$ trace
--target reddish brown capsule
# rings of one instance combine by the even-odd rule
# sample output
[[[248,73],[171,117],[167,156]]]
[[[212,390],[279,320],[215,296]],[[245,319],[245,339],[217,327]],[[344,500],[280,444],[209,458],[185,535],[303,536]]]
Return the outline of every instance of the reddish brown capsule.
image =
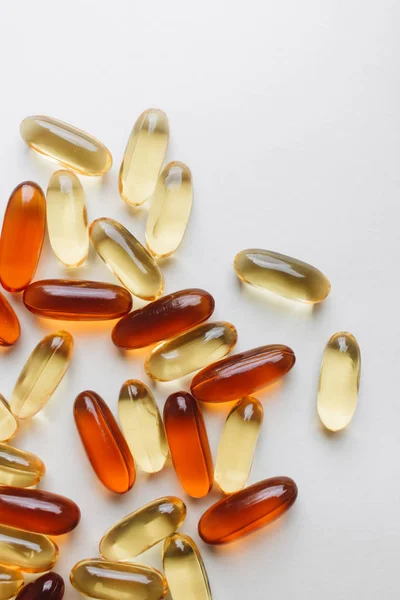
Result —
[[[64,595],[65,587],[63,579],[60,575],[54,572],[49,572],[36,579],[35,581],[24,586],[17,596],[15,600],[62,600]]]
[[[0,346],[9,346],[15,343],[20,338],[20,326],[18,318],[8,300],[0,292]]]

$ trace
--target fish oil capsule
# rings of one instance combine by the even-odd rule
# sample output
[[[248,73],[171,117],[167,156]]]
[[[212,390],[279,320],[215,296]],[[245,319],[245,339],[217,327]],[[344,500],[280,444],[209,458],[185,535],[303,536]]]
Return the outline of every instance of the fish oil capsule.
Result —
[[[46,207],[45,198],[42,190],[35,182],[27,181],[18,185],[13,191],[8,202],[4,217],[0,242],[0,282],[5,289],[10,292],[18,292],[24,289],[30,282],[35,274],[41,251],[45,232],[46,218]]]
[[[203,417],[198,405],[192,396],[186,392],[178,392],[172,394],[168,397],[164,407],[164,420],[167,438],[175,471],[185,491],[192,497],[201,498],[208,494],[213,484],[213,466],[210,447]]]
[[[13,567],[25,572],[33,573],[49,571],[54,565],[58,556],[58,549],[55,543],[47,537],[41,534],[26,531],[3,525],[0,525],[0,564]]]
[[[124,518],[108,530],[100,542],[100,554],[104,559],[114,561],[128,561],[134,558],[175,532],[182,524],[186,516],[186,506],[179,498],[171,496],[157,499],[147,504]]]
[[[198,532],[204,542],[216,545],[230,543],[272,522],[286,512],[295,502],[298,493],[296,483],[290,477],[275,477],[264,480],[226,497],[210,507],[203,515],[199,521]]]
[[[20,338],[20,324],[17,316],[14,310],[4,295],[0,293],[0,346],[11,346]]]
[[[40,577],[33,582],[26,585],[21,591],[15,600],[61,600],[64,596],[65,587],[63,579],[60,575],[54,572],[49,572]]]
[[[66,170],[57,170],[51,177],[48,185],[46,198],[47,210],[47,222],[50,241],[54,253],[61,262],[68,267],[77,267],[86,261],[89,249],[89,238],[86,207],[84,190],[78,178],[73,172]]]
[[[119,191],[122,198],[125,202],[133,206],[140,206],[152,195],[166,154],[169,140],[169,124],[167,114],[159,109],[148,109],[141,114],[137,120],[130,135],[119,172]]]
[[[0,393],[0,442],[5,442],[9,441],[14,438],[18,430],[18,424],[16,419],[12,413],[8,403]]]
[[[137,380],[132,380],[125,381],[121,388],[118,403],[119,416],[123,432],[136,464],[143,472],[154,473],[160,471],[163,467],[169,454],[163,423],[154,396],[145,384]]]
[[[73,350],[73,337],[66,331],[59,331],[45,336],[33,350],[19,376],[12,392],[10,404],[13,414],[21,419],[25,419],[34,416],[45,406],[61,381],[71,361]]]
[[[38,457],[30,453],[13,447],[6,444],[0,444],[0,486],[10,485],[20,487],[30,487],[35,485],[41,480],[45,473],[45,465]]]
[[[338,332],[329,339],[324,351],[320,374],[317,405],[319,417],[326,428],[332,431],[339,431],[348,425],[353,417],[356,409],[360,377],[361,358],[359,345],[354,336],[347,332]]]
[[[120,430],[114,417],[106,403],[95,391],[84,391],[77,396],[74,406],[74,417],[77,428],[89,460],[96,474],[105,487],[114,492],[123,494],[131,489],[135,481],[135,468],[133,459],[128,446]]]
[[[194,541],[188,536],[180,533],[176,533],[165,540],[163,548],[163,565],[169,589],[173,600],[212,600],[212,595],[207,575],[201,555]]]
[[[21,122],[20,129],[21,136],[29,147],[39,153],[57,161],[66,167],[86,176],[93,176],[102,175],[109,171],[112,165],[112,157],[110,152],[101,142],[91,135],[86,133],[79,129],[64,122],[47,116],[28,116]]]
[[[12,568],[8,568],[4,566],[0,566],[0,600],[9,600],[15,597],[24,584],[24,579],[20,571]]]
[[[218,403],[236,400],[241,397],[246,396],[269,385],[282,377],[294,366],[295,358],[293,350],[283,345],[266,345],[228,357],[206,367],[194,376],[191,385],[191,392],[198,401]]]

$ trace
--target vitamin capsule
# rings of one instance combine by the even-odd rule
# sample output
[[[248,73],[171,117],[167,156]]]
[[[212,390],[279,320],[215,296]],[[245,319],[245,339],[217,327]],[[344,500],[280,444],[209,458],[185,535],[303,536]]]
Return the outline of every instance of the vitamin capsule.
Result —
[[[131,560],[175,532],[182,524],[186,516],[186,506],[179,498],[170,496],[157,499],[147,504],[124,518],[107,531],[100,543],[100,553],[105,560],[120,561]]]
[[[84,321],[95,321],[116,319],[128,313],[132,307],[132,299],[128,291],[120,286],[106,283],[81,280],[48,279],[34,282],[25,291],[23,297],[24,304],[29,311],[42,317],[61,320]]]
[[[212,596],[207,575],[202,558],[194,541],[189,536],[177,533],[165,539],[163,550],[163,566],[169,589],[173,600],[211,600]]]
[[[318,303],[325,299],[331,288],[330,282],[322,272],[309,264],[282,254],[260,249],[248,249],[238,253],[234,261],[234,267],[237,275],[242,281],[255,287],[263,289],[288,299],[311,304]]]
[[[204,513],[199,522],[198,531],[200,536],[205,543],[217,545],[232,542],[272,522],[288,510],[295,502],[298,492],[295,482],[287,477],[276,477],[264,480],[226,497],[214,504]]]
[[[91,465],[103,485],[111,491],[123,494],[133,487],[135,479],[135,468],[133,459],[128,446],[121,432],[113,415],[104,400],[96,393],[92,391],[84,391],[77,396],[74,406],[74,416],[77,428]]]
[[[71,361],[73,350],[73,337],[66,331],[59,331],[44,337],[34,349],[28,359],[19,376],[12,392],[10,405],[13,414],[22,419],[34,416],[45,406],[61,381]]]
[[[57,170],[51,177],[48,185],[46,198],[47,204],[47,222],[50,241],[54,253],[61,262],[68,267],[77,267],[86,261],[89,249],[89,238],[86,207],[84,190],[78,178],[73,172],[65,170]]]
[[[3,287],[10,292],[18,292],[24,289],[30,282],[35,274],[41,251],[45,232],[46,218],[46,207],[45,198],[42,190],[36,183],[28,181],[20,184],[13,191],[8,202],[4,217],[0,242],[0,281]]]
[[[0,600],[9,600],[15,597],[24,584],[24,579],[20,571],[12,568],[8,568],[0,565]]]
[[[347,332],[338,332],[329,339],[324,351],[320,374],[317,405],[319,417],[326,428],[332,431],[339,431],[348,425],[353,417],[356,409],[360,377],[361,356],[359,346],[354,336]]]
[[[148,109],[141,114],[137,120],[130,135],[119,172],[119,191],[122,198],[125,202],[133,206],[140,206],[152,195],[166,154],[169,140],[169,125],[167,116],[161,109]]]
[[[45,473],[45,466],[41,460],[33,454],[13,447],[6,444],[0,444],[0,485],[10,485],[20,487],[30,487],[35,485],[41,480]]]
[[[164,420],[167,438],[175,471],[185,491],[192,497],[201,498],[208,494],[213,484],[213,467],[210,447],[203,417],[198,405],[192,396],[186,392],[178,392],[172,394],[168,397],[164,407]]]
[[[0,525],[0,564],[13,567],[29,573],[45,572],[51,569],[54,565],[58,556],[58,549],[55,543],[44,535],[30,532],[3,525]]]
[[[136,463],[143,472],[153,473],[160,471],[163,467],[169,454],[163,423],[154,396],[146,385],[139,381],[131,379],[122,384],[119,397],[118,407],[122,430]]]
[[[9,441],[14,438],[18,430],[18,425],[17,421],[11,411],[8,403],[0,393],[0,442],[5,442]]]
[[[61,576],[54,572],[49,572],[40,577],[33,582],[26,585],[21,591],[15,600],[62,600],[64,595],[65,587],[64,582]]]
[[[17,316],[14,310],[4,295],[0,293],[0,346],[9,346],[14,344],[20,337],[20,324]]]
[[[81,130],[62,121],[46,116],[29,116],[22,121],[20,127],[21,136],[30,148],[41,154],[56,160],[66,167],[87,176],[95,176],[104,174],[109,171],[112,165],[112,157],[110,152],[101,142],[91,135],[86,133]]]
[[[128,349],[138,349],[179,335],[208,319],[214,311],[215,303],[213,297],[206,291],[199,289],[186,289],[163,297],[152,303],[123,317],[115,326],[112,332],[112,340],[116,346]]]
[[[294,366],[295,360],[294,352],[288,347],[283,345],[266,345],[231,356],[206,367],[193,377],[190,390],[197,400],[208,402],[218,403],[236,400],[241,397],[248,395],[269,385],[283,376]]]

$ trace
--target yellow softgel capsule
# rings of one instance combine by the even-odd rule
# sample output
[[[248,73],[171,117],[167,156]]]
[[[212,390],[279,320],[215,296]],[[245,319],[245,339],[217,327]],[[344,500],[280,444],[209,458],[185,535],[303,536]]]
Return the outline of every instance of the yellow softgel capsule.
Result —
[[[137,466],[144,472],[153,473],[160,471],[163,467],[168,457],[169,451],[164,428],[157,404],[151,391],[144,383],[133,379],[125,382],[121,387],[118,404],[118,408],[121,427]]]
[[[163,566],[169,589],[173,600],[211,600],[212,596],[208,578],[201,555],[194,541],[187,535],[176,533],[165,540],[163,548]]]
[[[326,429],[333,431],[341,430],[349,424],[355,412],[357,403],[360,377],[361,358],[359,345],[356,339],[350,332],[337,332],[329,339],[324,351],[321,367],[318,391],[317,406],[319,416]]]
[[[9,600],[15,597],[24,584],[24,580],[23,576],[19,570],[8,568],[4,566],[0,566],[0,600]]]
[[[66,167],[81,174],[89,176],[96,176],[104,174],[109,171],[112,165],[112,157],[110,151],[97,139],[81,130],[62,121],[49,117],[40,115],[27,117],[21,122],[20,129],[21,136],[28,146],[40,154],[44,155],[56,160]]]
[[[14,438],[18,431],[18,423],[16,419],[12,413],[9,405],[5,398],[0,393],[0,442],[5,442],[9,441]]]
[[[165,166],[160,175],[152,198],[146,228],[146,236],[147,246],[152,254],[158,257],[167,257],[174,253],[182,241],[187,225],[191,211],[193,194],[192,185],[192,178],[190,170],[184,163],[175,161]]]
[[[224,427],[219,445],[215,467],[215,481],[222,492],[226,494],[230,494],[241,490],[245,485],[248,479],[259,434],[263,420],[263,408],[260,402],[254,397],[245,397],[234,406],[228,415]]]
[[[127,203],[133,206],[140,206],[152,195],[166,154],[169,140],[169,124],[167,114],[159,109],[148,109],[141,114],[137,120],[130,135],[119,172],[119,189],[122,199]]]
[[[44,535],[21,530],[3,525],[0,525],[0,564],[17,568],[24,572],[37,573],[48,571],[54,566],[58,556],[58,548],[54,542]]]
[[[0,485],[5,485],[17,487],[30,487],[35,485],[41,480],[45,473],[45,465],[37,456],[28,452],[13,447],[7,444],[0,444]]]

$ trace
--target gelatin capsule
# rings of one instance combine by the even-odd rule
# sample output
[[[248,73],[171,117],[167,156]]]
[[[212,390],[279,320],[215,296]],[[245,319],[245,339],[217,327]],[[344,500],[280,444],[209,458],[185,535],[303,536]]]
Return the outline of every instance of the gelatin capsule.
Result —
[[[9,346],[14,344],[20,337],[20,324],[17,316],[14,310],[4,295],[0,293],[0,346]]]
[[[86,207],[84,190],[78,178],[73,172],[66,170],[57,170],[51,177],[48,185],[46,198],[47,208],[47,222],[50,241],[54,253],[61,262],[68,267],[77,267],[86,261],[89,249],[89,238]]]
[[[12,568],[8,568],[4,566],[0,566],[0,600],[9,600],[15,597],[24,584],[24,579],[20,571]]]
[[[34,282],[24,291],[23,300],[26,308],[31,312],[45,318],[78,321],[96,321],[116,319],[128,313],[132,307],[132,299],[128,291],[120,286],[106,283],[81,280],[48,279]]]
[[[40,577],[33,582],[26,585],[21,591],[15,600],[61,600],[64,596],[65,587],[63,579],[60,575],[54,572],[49,572]]]
[[[45,465],[38,457],[30,453],[13,447],[6,444],[0,444],[0,485],[10,485],[20,487],[30,487],[35,485],[41,480],[45,473]]]
[[[166,154],[169,140],[169,126],[167,114],[159,109],[148,109],[141,114],[137,120],[130,135],[119,172],[119,191],[122,198],[125,202],[133,206],[140,206],[152,195]]]
[[[240,252],[235,256],[234,265],[237,276],[244,282],[290,300],[312,304],[320,302],[326,298],[331,288],[330,282],[323,273],[314,267],[297,259],[281,254],[266,250],[258,249],[248,249]]]
[[[352,419],[356,409],[359,387],[361,360],[360,349],[357,341],[353,335],[347,332],[338,332],[329,339],[324,351],[320,374],[317,405],[319,417],[326,428],[332,431],[339,431],[348,425]]]
[[[295,482],[290,477],[274,477],[257,483],[224,498],[213,505],[204,513],[199,522],[198,531],[203,541],[209,544],[218,545],[232,542],[272,522],[288,510],[295,502],[298,492]]]
[[[186,507],[182,500],[176,497],[171,496],[157,499],[145,505],[134,512],[128,515],[108,530],[100,542],[100,553],[104,559],[115,561],[128,561],[134,558],[175,532],[182,524],[186,516]]]
[[[163,467],[169,454],[163,423],[154,396],[145,384],[137,380],[131,380],[124,382],[120,391],[118,407],[122,430],[137,466],[144,472],[153,473],[160,471]]]
[[[41,534],[26,531],[3,525],[0,525],[0,564],[13,567],[29,573],[45,572],[51,569],[54,565],[58,556],[58,549],[55,543],[47,537]]]
[[[192,497],[201,498],[208,494],[213,484],[213,466],[211,452],[203,416],[198,405],[193,397],[187,392],[172,393],[167,399],[164,408],[164,420],[167,438],[175,471],[185,491]]]
[[[208,578],[201,555],[193,539],[186,535],[180,533],[176,533],[165,540],[163,548],[163,566],[169,589],[173,600],[211,600],[212,596]]]
[[[123,317],[115,326],[112,332],[112,340],[116,346],[128,349],[138,349],[179,335],[208,319],[214,311],[215,303],[213,297],[206,291],[199,289],[186,289],[163,297],[150,304]]]
[[[10,292],[18,292],[24,289],[30,282],[35,274],[41,251],[45,232],[46,220],[46,203],[42,189],[34,182],[26,181],[17,186],[13,191],[8,202],[4,217],[0,242],[0,281],[3,287]]]
[[[81,130],[62,121],[49,117],[40,115],[27,117],[21,122],[20,132],[23,139],[29,147],[39,153],[57,161],[66,167],[87,176],[95,176],[107,173],[112,165],[112,156],[108,149],[97,139]]]
[[[103,485],[111,491],[122,494],[132,488],[136,477],[134,462],[128,446],[120,430],[114,417],[106,403],[95,391],[84,391],[77,396],[74,406],[74,416],[77,428],[91,465]]]
[[[13,414],[22,419],[32,417],[45,406],[61,381],[71,361],[73,350],[73,337],[66,331],[58,331],[58,332],[46,335],[33,350],[19,376],[12,392],[10,404]]]
[[[255,392],[269,385],[284,376],[295,364],[295,356],[293,350],[283,345],[266,345],[228,357],[206,367],[194,376],[191,385],[191,392],[198,401],[217,403],[232,401]]]
[[[8,403],[0,393],[0,442],[5,442],[9,441],[14,438],[18,430],[18,424],[16,419],[12,413]]]

